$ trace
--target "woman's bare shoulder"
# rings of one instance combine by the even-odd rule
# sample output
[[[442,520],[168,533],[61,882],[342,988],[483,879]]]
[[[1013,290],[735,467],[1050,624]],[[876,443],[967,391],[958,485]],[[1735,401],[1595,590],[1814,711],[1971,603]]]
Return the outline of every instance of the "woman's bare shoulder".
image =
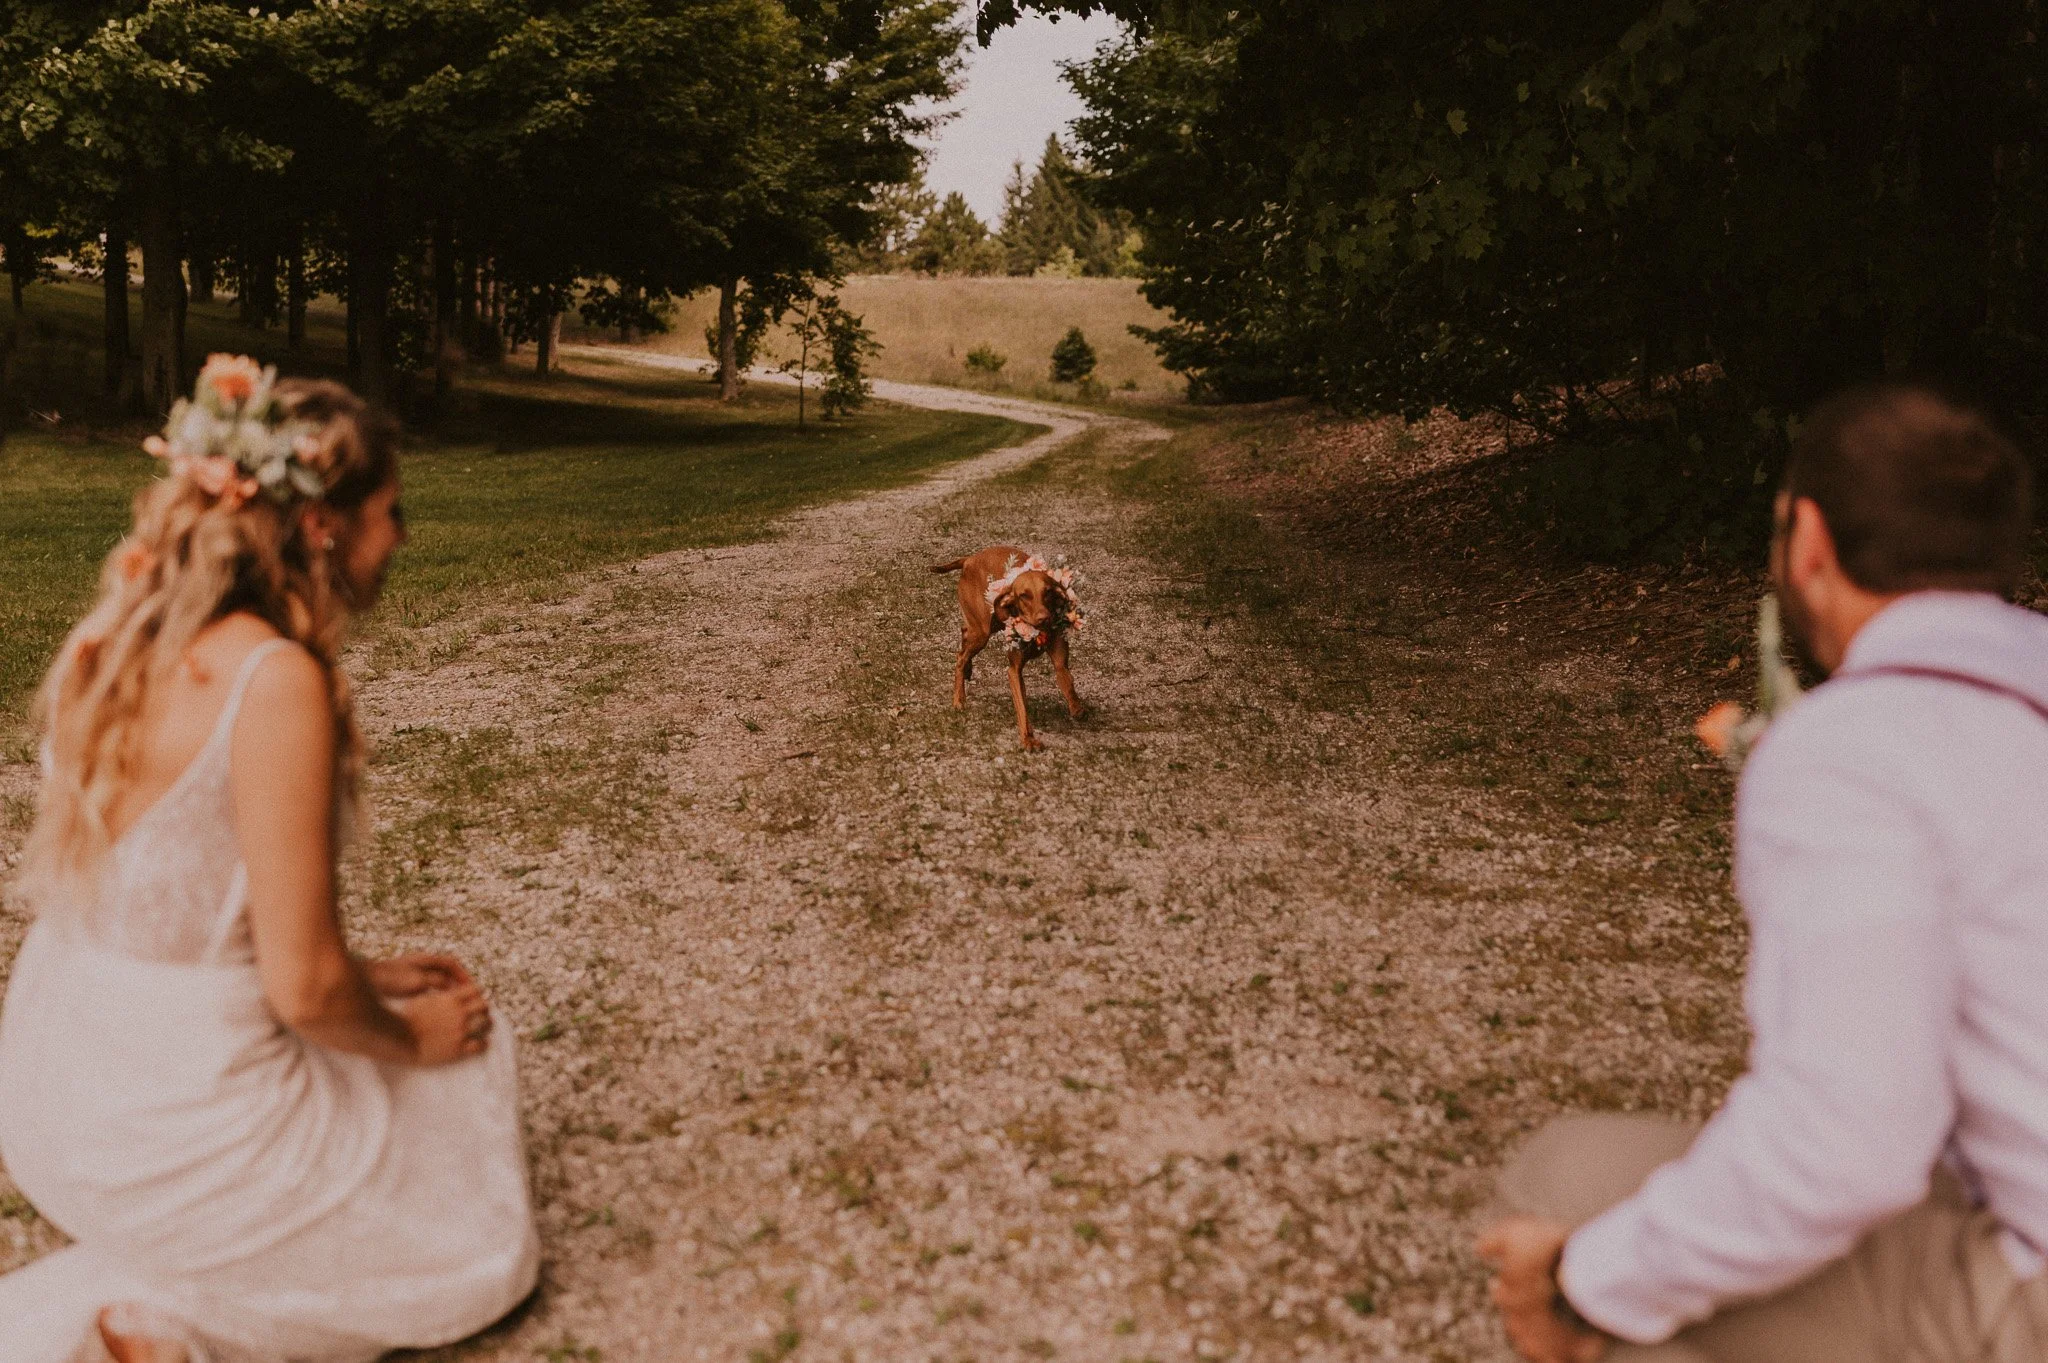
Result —
[[[270,650],[250,677],[244,699],[242,720],[256,719],[261,728],[261,716],[287,714],[304,710],[324,716],[330,707],[327,671],[308,649],[294,640]],[[284,638],[271,624],[251,615],[237,613],[214,623],[194,643],[190,653],[211,686],[229,685],[257,650]]]

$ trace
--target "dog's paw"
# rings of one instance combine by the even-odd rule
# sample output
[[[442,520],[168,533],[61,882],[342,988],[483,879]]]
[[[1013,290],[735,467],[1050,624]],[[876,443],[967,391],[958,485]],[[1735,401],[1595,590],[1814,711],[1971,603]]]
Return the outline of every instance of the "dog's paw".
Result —
[[[1021,736],[1021,745],[1025,751],[1042,751],[1045,746],[1044,741],[1034,733],[1029,733]]]
[[[1078,703],[1069,707],[1070,716],[1076,720],[1086,719],[1093,711],[1091,707],[1084,703]]]

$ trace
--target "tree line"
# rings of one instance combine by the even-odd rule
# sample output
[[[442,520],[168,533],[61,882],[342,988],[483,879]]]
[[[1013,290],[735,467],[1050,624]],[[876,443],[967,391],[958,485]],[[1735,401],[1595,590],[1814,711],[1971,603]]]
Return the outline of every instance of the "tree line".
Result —
[[[717,287],[730,334],[745,294],[760,308],[792,310],[877,228],[878,194],[913,177],[936,104],[955,90],[962,42],[957,0],[286,0],[259,8],[204,0],[0,0],[0,248],[15,296],[60,260],[103,281],[107,391],[116,402],[160,412],[186,387],[191,359],[183,335],[188,302],[231,288],[247,321],[284,327],[290,344],[302,343],[308,299],[325,292],[346,304],[349,374],[366,396],[396,404],[419,373],[445,394],[457,364],[530,341],[547,370],[565,309],[627,334],[656,325],[668,299]],[[130,318],[130,257],[140,257],[140,318]]]
[[[2048,405],[2048,49],[2035,0],[1821,0],[1799,5],[1622,0],[1563,5],[1507,0],[1452,6],[1421,0],[980,0],[984,35],[1026,10],[1113,13],[1129,34],[1080,68],[1074,80],[1089,109],[1076,129],[1097,204],[1130,213],[1142,236],[1146,292],[1174,317],[1152,339],[1199,394],[1222,398],[1304,394],[1372,412],[1495,412],[1540,435],[1637,441],[1615,478],[1693,477],[1694,497],[1746,499],[1768,476],[1797,413],[1836,386],[1889,373],[1944,378],[2012,416],[2040,420]],[[1629,513],[1644,522],[1686,514],[1676,496]]]
[[[887,192],[878,203],[878,230],[865,248],[852,254],[849,268],[863,272],[937,275],[1083,277],[1131,276],[1138,273],[1140,237],[1128,210],[1098,207],[1089,189],[1089,176],[1056,134],[1049,137],[1036,166],[1028,172],[1021,160],[1014,165],[998,222],[992,229],[956,190],[939,199],[918,177]]]

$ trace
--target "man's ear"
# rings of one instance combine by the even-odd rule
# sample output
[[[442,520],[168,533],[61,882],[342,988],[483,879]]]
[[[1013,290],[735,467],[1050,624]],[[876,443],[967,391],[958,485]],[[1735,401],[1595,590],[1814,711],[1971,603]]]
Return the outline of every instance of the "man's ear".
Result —
[[[1818,504],[1809,498],[1800,497],[1792,500],[1785,552],[1785,569],[1788,580],[1797,587],[1818,581],[1831,581],[1842,573],[1837,547],[1831,531]]]

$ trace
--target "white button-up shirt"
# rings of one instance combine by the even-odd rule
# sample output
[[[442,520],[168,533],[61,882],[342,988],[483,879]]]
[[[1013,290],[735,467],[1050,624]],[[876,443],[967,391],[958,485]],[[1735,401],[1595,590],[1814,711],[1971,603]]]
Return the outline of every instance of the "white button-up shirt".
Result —
[[[2023,1277],[2041,1271],[2040,1247],[2048,1247],[2048,719],[2010,692],[2048,707],[2048,619],[1980,593],[1910,594],[1881,611],[1855,638],[1839,674],[1774,723],[1746,766],[1736,805],[1736,883],[1752,929],[1745,1002],[1753,1037],[1748,1069],[1687,1155],[1657,1171],[1638,1194],[1583,1227],[1569,1240],[1559,1273],[1566,1296],[1587,1319],[1625,1340],[1653,1344],[1735,1300],[1772,1293],[1846,1253],[1864,1232],[1925,1198],[1934,1168],[1946,1155],[2004,1226],[2006,1254]],[[1933,669],[1980,681],[1886,674],[1889,668]]]

